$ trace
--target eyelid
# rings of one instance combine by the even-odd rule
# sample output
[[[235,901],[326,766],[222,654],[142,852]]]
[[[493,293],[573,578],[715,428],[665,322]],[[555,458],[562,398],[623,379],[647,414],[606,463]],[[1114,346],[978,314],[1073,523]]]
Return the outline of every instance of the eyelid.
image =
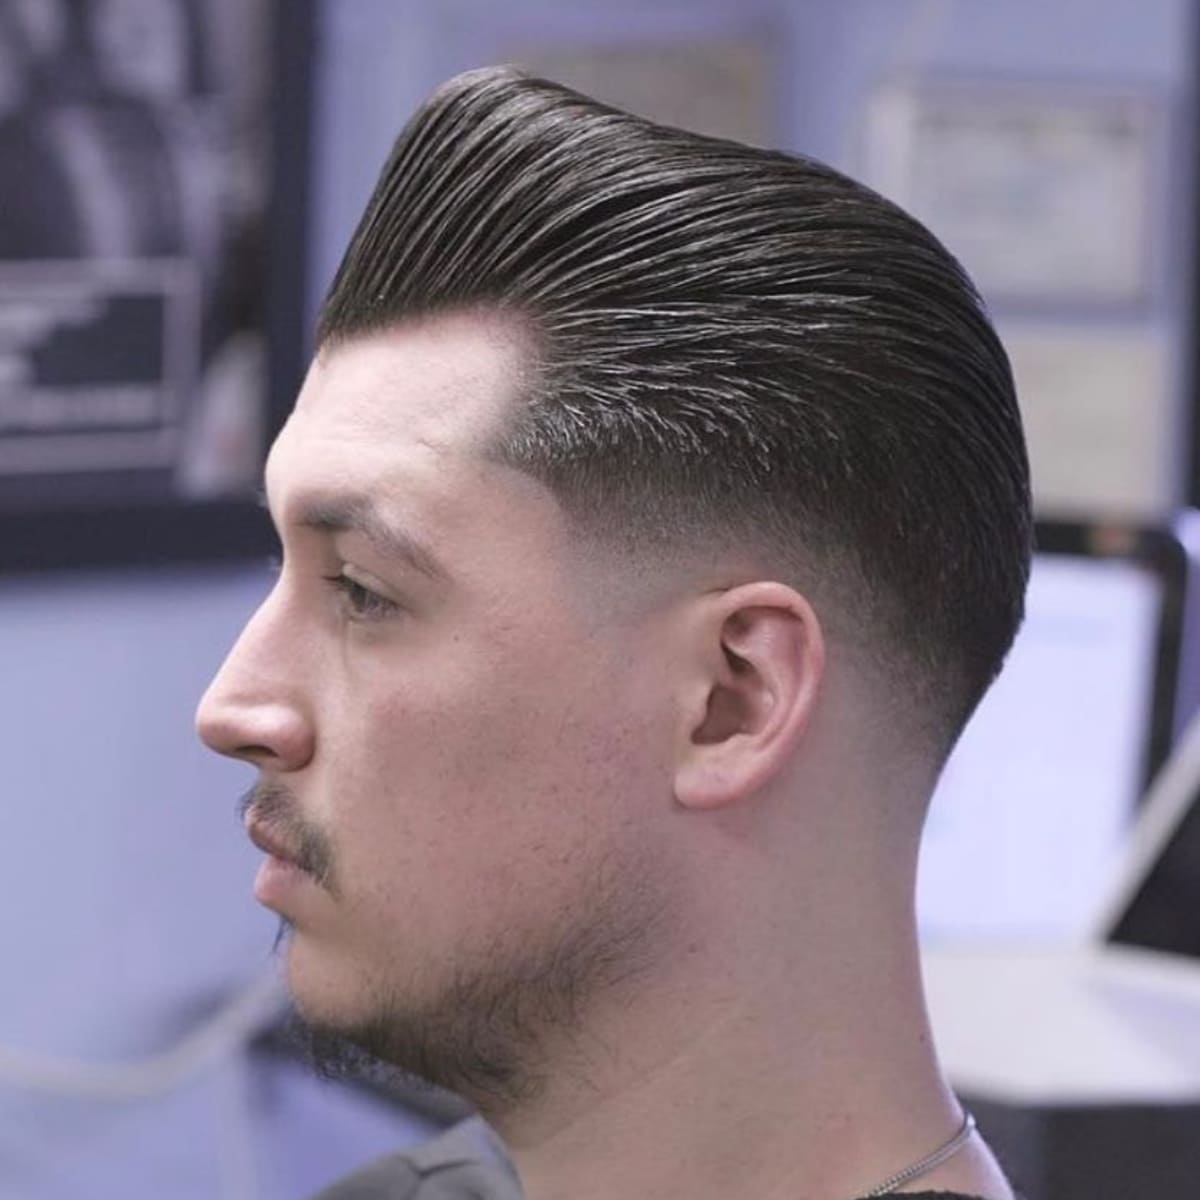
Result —
[[[354,563],[341,562],[338,569],[340,574],[349,579],[364,589],[380,595],[384,600],[389,598],[382,593],[385,585],[372,574],[358,567]]]
[[[383,620],[395,615],[401,607],[398,603],[382,593],[369,574],[359,571],[351,564],[341,563],[337,574],[324,577],[339,595],[339,601],[346,610],[348,619],[353,621],[368,622]],[[359,605],[355,601],[355,597],[359,592],[369,598],[369,603]]]

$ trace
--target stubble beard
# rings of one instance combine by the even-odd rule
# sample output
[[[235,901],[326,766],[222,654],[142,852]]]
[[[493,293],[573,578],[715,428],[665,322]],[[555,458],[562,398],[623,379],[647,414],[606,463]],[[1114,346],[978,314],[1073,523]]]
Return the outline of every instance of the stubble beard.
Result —
[[[488,1117],[533,1104],[544,1094],[564,1060],[587,1042],[590,1016],[601,1001],[631,990],[653,969],[664,931],[667,908],[653,875],[627,862],[616,868],[611,857],[570,905],[560,905],[559,915],[535,930],[509,930],[494,939],[486,953],[464,956],[451,975],[417,1001],[407,988],[378,989],[360,1020],[331,1022],[297,1004],[292,1028],[317,1074],[330,1079],[363,1078],[385,1088],[394,1083],[408,1088],[434,1087],[456,1093]],[[277,947],[285,940],[288,930],[281,926]]]

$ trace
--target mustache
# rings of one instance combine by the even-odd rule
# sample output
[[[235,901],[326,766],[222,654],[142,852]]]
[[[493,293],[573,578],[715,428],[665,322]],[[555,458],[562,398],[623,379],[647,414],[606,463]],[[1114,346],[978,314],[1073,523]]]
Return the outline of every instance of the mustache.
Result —
[[[302,871],[327,890],[336,894],[334,875],[334,854],[328,838],[323,832],[305,819],[293,794],[283,785],[274,781],[260,780],[239,799],[237,807],[238,816],[243,826],[250,820],[286,848],[287,857]]]

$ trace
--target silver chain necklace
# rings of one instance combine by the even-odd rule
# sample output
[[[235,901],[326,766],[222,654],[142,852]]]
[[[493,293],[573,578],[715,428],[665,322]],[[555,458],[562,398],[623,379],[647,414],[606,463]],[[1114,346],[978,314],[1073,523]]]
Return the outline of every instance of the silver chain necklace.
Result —
[[[914,1181],[929,1173],[959,1152],[968,1143],[976,1128],[975,1118],[969,1112],[965,1112],[961,1127],[951,1139],[935,1151],[903,1170],[893,1175],[864,1195],[864,1200],[888,1194],[904,1184]]]

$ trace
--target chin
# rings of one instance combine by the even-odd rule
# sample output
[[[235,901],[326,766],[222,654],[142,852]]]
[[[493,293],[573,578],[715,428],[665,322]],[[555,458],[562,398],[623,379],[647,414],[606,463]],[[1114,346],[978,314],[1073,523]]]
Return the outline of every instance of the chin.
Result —
[[[324,1021],[294,1008],[287,1023],[286,1039],[320,1078],[333,1081],[365,1081],[388,1088],[423,1089],[430,1086],[427,1081],[383,1059],[379,1053],[379,1031],[366,1026]]]
[[[535,1057],[520,1018],[538,998],[517,995],[525,989],[499,986],[485,975],[466,974],[435,993],[423,998],[403,994],[377,974],[366,972],[293,930],[286,939],[286,975],[293,1007],[290,1038],[319,1076],[331,1079],[362,1078],[383,1086],[401,1081],[405,1087],[431,1087],[454,1093],[485,1112],[496,1112],[541,1090],[541,1080],[527,1068]]]
[[[310,937],[285,924],[276,943],[283,957],[285,978],[294,1009],[300,1020],[311,1027],[351,1033],[357,1028],[371,1023],[380,1007],[368,999],[369,988],[362,969],[316,943]]]

